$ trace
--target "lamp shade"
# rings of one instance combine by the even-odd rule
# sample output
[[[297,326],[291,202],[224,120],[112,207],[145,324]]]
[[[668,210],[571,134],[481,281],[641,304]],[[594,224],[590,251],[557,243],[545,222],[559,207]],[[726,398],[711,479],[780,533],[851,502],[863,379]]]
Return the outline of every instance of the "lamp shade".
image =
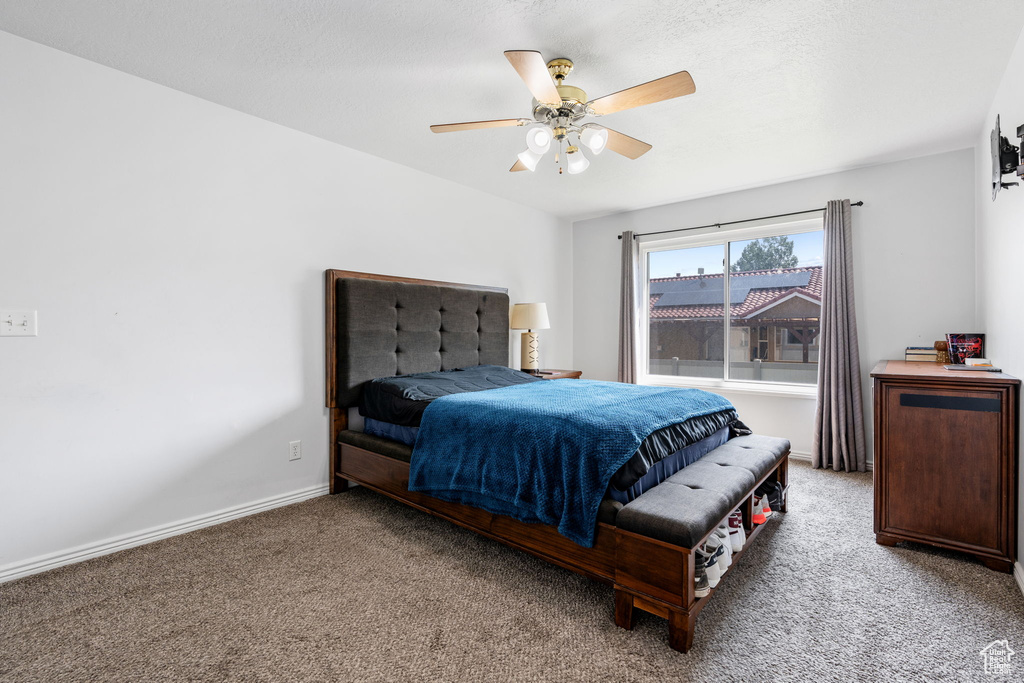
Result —
[[[609,137],[608,130],[591,124],[586,124],[583,128],[580,137],[581,143],[587,147],[594,155],[598,154],[605,149]]]
[[[589,160],[583,155],[582,151],[570,149],[567,154],[567,170],[569,174],[577,174],[586,170],[590,164]]]
[[[537,124],[528,128],[527,135],[527,143],[529,150],[541,156],[548,151],[551,145],[552,139],[551,130],[545,124]]]
[[[511,316],[510,327],[513,329],[549,329],[550,325],[546,305],[545,303],[520,303],[514,305]]]
[[[518,158],[529,171],[534,171],[542,156],[541,154],[538,154],[529,149],[528,149],[518,154]]]

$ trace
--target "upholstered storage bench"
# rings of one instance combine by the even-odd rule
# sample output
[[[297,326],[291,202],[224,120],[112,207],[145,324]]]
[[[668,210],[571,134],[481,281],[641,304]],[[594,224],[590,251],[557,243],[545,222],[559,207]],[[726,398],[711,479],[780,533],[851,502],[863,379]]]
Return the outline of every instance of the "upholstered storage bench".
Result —
[[[752,523],[752,494],[765,480],[778,481],[787,489],[789,441],[756,435],[735,437],[624,506],[607,498],[601,506],[595,545],[586,549],[560,535],[553,527],[524,523],[476,508],[450,503],[408,490],[410,447],[351,430],[339,430],[334,470],[339,478],[359,483],[425,511],[614,587],[616,624],[627,629],[632,627],[634,607],[664,617],[669,621],[669,643],[675,649],[686,652],[692,644],[696,616],[713,594],[696,599],[694,587],[695,550],[736,507],[741,507],[749,544],[763,527]],[[734,554],[733,568],[743,552]]]
[[[790,444],[788,440],[754,435],[733,438],[624,506],[615,517],[616,533],[615,620],[618,625],[628,629],[633,626],[633,607],[665,617],[669,622],[670,646],[685,653],[692,643],[696,616],[717,589],[701,599],[695,596],[695,551],[737,507],[741,508],[747,540],[744,550],[734,554],[727,576],[763,526],[752,524],[753,491],[767,480],[778,481],[783,487],[782,512],[786,511],[788,488],[788,459]]]

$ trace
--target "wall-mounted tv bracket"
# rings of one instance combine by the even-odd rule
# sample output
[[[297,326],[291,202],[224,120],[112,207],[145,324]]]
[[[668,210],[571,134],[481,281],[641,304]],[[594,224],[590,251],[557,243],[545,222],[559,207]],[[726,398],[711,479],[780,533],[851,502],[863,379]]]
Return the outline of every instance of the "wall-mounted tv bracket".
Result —
[[[992,184],[994,201],[1000,189],[1017,186],[1018,182],[1002,182],[1002,175],[1015,174],[1019,177],[1024,178],[1024,159],[1020,152],[1020,147],[1010,144],[1007,138],[1001,135],[999,118],[997,114],[996,125],[992,132],[991,137],[993,168]],[[1024,139],[1024,125],[1020,125],[1016,131],[1018,138]]]
[[[1016,132],[1017,136],[1022,142],[1019,154],[1020,155],[1019,162],[1020,162],[1016,170],[1018,177],[1024,179],[1024,123],[1023,125],[1018,126]]]

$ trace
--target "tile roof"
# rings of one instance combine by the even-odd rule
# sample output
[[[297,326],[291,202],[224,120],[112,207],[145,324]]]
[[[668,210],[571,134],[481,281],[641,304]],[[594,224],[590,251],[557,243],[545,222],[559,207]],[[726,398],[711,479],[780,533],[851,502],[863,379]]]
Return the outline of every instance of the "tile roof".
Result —
[[[815,301],[821,301],[822,266],[803,267],[730,273],[730,279],[777,274],[803,272],[811,272],[807,287],[773,287],[751,288],[742,302],[731,304],[730,317],[744,317],[754,312],[768,307],[793,293],[800,293]],[[722,319],[724,304],[710,304],[656,307],[657,302],[664,294],[652,294],[649,303],[649,311],[651,320],[664,319]],[[664,278],[651,278],[650,283],[660,283],[703,279],[709,281],[722,279],[724,274],[699,275]]]

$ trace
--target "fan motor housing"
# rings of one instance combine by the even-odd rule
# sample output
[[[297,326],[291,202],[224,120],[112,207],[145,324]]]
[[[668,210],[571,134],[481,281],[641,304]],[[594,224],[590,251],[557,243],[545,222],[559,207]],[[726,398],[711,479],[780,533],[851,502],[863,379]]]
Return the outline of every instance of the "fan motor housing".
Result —
[[[587,101],[586,94],[582,89],[574,86],[560,84],[555,86],[562,99],[562,104],[563,108],[567,105],[575,106],[580,105],[585,105]]]
[[[557,109],[546,103],[538,103],[535,99],[534,114],[535,119],[542,122],[547,122],[554,118],[564,117],[575,121],[587,115],[586,94],[582,89],[574,86],[559,84],[556,88],[562,100]]]

